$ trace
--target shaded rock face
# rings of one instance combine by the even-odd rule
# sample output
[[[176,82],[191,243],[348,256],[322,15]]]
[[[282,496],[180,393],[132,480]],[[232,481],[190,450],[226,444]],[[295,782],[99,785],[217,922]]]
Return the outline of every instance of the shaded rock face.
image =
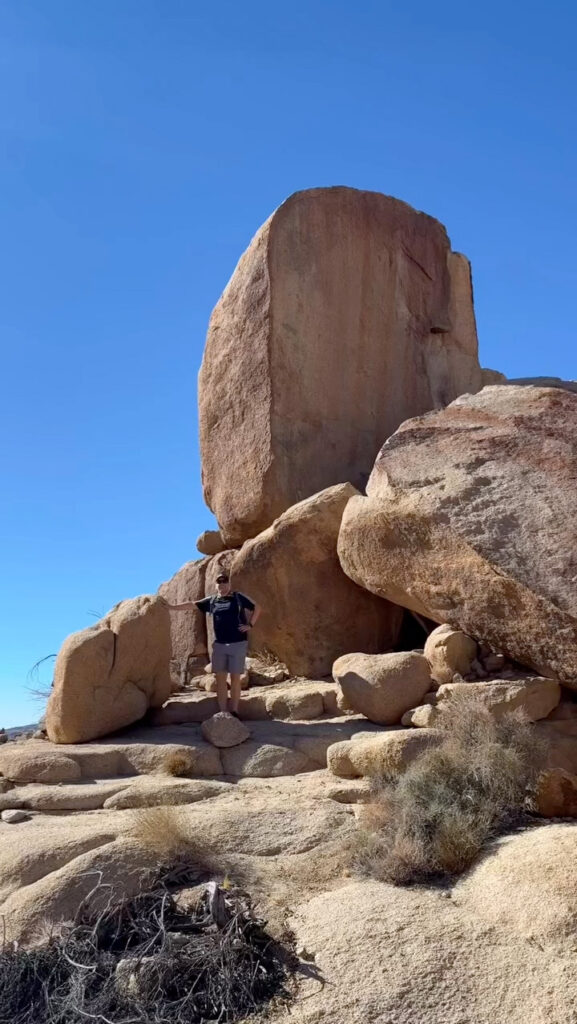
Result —
[[[205,501],[216,515],[225,544],[233,547],[258,534],[285,510],[310,495],[345,479],[363,488],[381,444],[404,419],[450,403],[458,395],[481,387],[469,262],[451,251],[445,228],[434,219],[382,194],[341,187],[296,192],[267,220],[245,252],[212,315],[199,380],[199,418]]]
[[[445,410],[406,422],[383,446],[368,483],[367,497],[352,497],[344,513],[339,539],[339,554],[343,568],[352,579],[369,590],[441,623],[452,625],[544,675],[554,677],[577,689],[577,396],[565,390],[499,385],[459,398]]]
[[[231,562],[231,584],[262,606],[262,615],[249,637],[253,652],[265,649],[271,651],[296,675],[318,678],[330,674],[335,658],[352,650],[361,650],[371,653],[388,650],[394,644],[402,622],[403,610],[377,598],[354,584],[341,570],[336,551],[337,538],[343,511],[350,497],[358,492],[349,484],[341,484],[327,489],[292,507],[255,539],[246,542]]]
[[[538,781],[537,791],[535,795],[535,802],[537,813],[545,817],[577,817],[577,777],[561,769],[555,770],[550,769],[542,773]]]
[[[153,596],[143,596],[122,602],[94,626],[69,636],[62,646],[55,664],[54,684],[46,712],[46,730],[50,741],[58,743],[83,742],[112,732],[140,719],[150,707],[160,707],[171,693],[170,660],[171,650],[170,615],[164,599]]]
[[[195,660],[207,654],[207,630],[205,616],[198,610],[171,612],[170,621],[172,652],[172,659],[178,663],[178,676],[185,682],[194,671],[188,667],[194,664]],[[158,593],[170,603],[175,604],[201,600],[205,595],[205,581],[206,571],[210,560],[205,558],[186,563],[173,577],[159,587]]]

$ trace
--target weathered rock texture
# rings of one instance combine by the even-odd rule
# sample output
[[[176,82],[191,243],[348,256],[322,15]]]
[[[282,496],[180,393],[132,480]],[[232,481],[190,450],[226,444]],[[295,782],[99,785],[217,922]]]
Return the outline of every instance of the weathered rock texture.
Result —
[[[339,657],[333,667],[333,678],[339,683],[347,706],[360,713],[373,722],[386,725],[399,724],[405,712],[420,702],[429,688],[431,680],[429,663],[422,654],[410,651],[378,655],[352,653]]]
[[[405,418],[442,406],[461,394],[481,387],[469,262],[452,251],[443,225],[400,201],[380,194],[339,187],[304,191],[291,196],[263,225],[242,257],[212,315],[199,380],[200,437],[205,499],[217,518],[225,543],[232,547],[258,534],[291,505],[344,479],[363,488],[381,444]]]
[[[169,612],[164,599],[152,596],[144,596],[122,602],[94,626],[69,636],[62,646],[55,664],[54,684],[46,712],[46,730],[50,741],[58,743],[83,742],[115,731],[141,718],[150,707],[160,707],[169,697],[171,690],[170,663],[171,645]]]
[[[327,489],[292,507],[256,538],[245,543],[231,563],[231,583],[234,589],[245,593],[262,606],[262,616],[250,634],[251,647],[255,651],[266,649],[272,652],[296,675],[318,678],[330,674],[335,658],[352,650],[360,650],[372,653],[388,650],[395,642],[402,622],[402,609],[376,598],[352,582],[342,571],[335,550],[343,510],[355,490],[350,484],[340,484]]]
[[[339,540],[340,563],[353,580],[377,594],[439,622],[446,622],[543,674],[577,687],[577,396],[565,390],[491,386],[474,396],[464,395],[443,411],[408,421],[382,447],[367,488],[368,497],[353,497],[345,510]]]
[[[204,614],[197,610],[170,612],[170,621],[172,652],[172,659],[177,662],[180,678],[184,682],[194,673],[193,669],[198,659],[207,654],[207,628]],[[205,579],[209,558],[187,562],[173,577],[159,587],[158,593],[171,604],[176,604],[200,600],[205,597]]]

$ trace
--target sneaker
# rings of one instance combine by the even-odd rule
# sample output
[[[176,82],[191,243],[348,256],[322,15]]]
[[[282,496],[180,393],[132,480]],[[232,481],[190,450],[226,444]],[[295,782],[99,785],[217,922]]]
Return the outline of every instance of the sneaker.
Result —
[[[232,710],[228,713],[232,716],[239,720],[240,720],[240,716],[239,712]]]

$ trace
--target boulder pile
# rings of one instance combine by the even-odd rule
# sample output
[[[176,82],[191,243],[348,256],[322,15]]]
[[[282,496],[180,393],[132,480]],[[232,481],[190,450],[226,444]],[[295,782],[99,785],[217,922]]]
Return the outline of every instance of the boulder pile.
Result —
[[[572,694],[577,686],[577,385],[552,377],[512,380],[479,365],[469,263],[452,249],[443,225],[392,197],[340,187],[310,190],[292,195],[256,233],[212,314],[198,383],[203,492],[218,524],[198,537],[199,559],[188,562],[152,596],[120,603],[101,623],[69,638],[60,653],[46,721],[47,737],[57,743],[83,742],[124,727],[154,708],[158,724],[185,713],[167,698],[200,683],[210,691],[211,622],[195,610],[170,616],[165,604],[195,601],[214,592],[217,574],[227,569],[233,588],[247,593],[263,607],[250,643],[261,667],[249,671],[245,685],[273,686],[285,679],[335,680],[339,693],[331,713],[362,717],[368,728],[328,749],[328,765],[339,777],[359,777],[386,765],[402,766],[435,739],[439,717],[454,695],[478,700],[496,716],[520,708],[549,744],[549,771],[568,775],[549,777],[543,807],[574,801],[577,727]],[[217,718],[203,725],[203,735],[232,761],[246,756],[242,723]],[[260,714],[275,718],[275,697],[242,699]],[[307,710],[297,687],[293,718]],[[310,706],[324,714],[320,689]]]

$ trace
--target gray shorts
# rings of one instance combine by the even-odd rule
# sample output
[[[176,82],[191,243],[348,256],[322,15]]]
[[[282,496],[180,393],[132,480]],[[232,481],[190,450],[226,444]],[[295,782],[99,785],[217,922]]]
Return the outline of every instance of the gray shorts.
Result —
[[[234,674],[243,674],[245,670],[245,660],[247,655],[248,645],[248,641],[226,644],[215,642],[212,649],[211,666],[214,673],[228,672]]]

